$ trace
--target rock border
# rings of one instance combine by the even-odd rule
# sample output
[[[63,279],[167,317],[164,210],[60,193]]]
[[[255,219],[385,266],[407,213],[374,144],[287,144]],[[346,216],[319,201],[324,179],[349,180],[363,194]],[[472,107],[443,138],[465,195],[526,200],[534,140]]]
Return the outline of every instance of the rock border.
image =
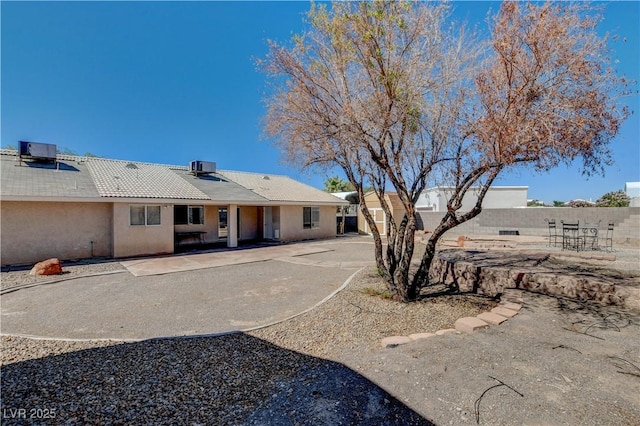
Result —
[[[482,313],[474,317],[466,317],[460,318],[456,321],[453,329],[447,329],[439,330],[434,333],[417,333],[406,336],[390,336],[382,339],[380,344],[384,348],[391,348],[417,341],[450,334],[471,334],[479,330],[499,325],[518,314],[522,308],[524,303],[524,291],[519,289],[507,289],[502,293],[500,304],[489,312]]]

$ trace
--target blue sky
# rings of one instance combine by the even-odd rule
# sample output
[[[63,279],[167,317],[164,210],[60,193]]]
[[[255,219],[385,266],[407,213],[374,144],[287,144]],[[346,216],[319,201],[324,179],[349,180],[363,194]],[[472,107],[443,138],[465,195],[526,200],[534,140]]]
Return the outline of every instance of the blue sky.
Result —
[[[255,59],[265,57],[268,39],[285,42],[304,28],[303,19],[310,3],[301,1],[282,2],[13,2],[1,1],[1,146],[16,145],[18,140],[52,143],[80,154],[89,152],[104,157],[140,161],[187,165],[192,160],[215,161],[220,169],[284,174],[321,189],[327,176],[301,172],[281,162],[279,153],[263,135],[261,122],[264,112],[265,76],[256,70]],[[637,94],[625,100],[634,112],[612,144],[616,164],[607,169],[605,177],[582,178],[577,167],[560,167],[542,176],[526,171],[503,176],[498,185],[529,185],[529,197],[547,202],[580,198],[594,200],[606,192],[623,188],[627,181],[640,181],[639,103]],[[619,35],[620,39],[612,43],[619,71],[639,82],[639,39],[640,2],[606,3],[605,19],[599,30]],[[483,26],[487,9],[498,5],[482,2],[454,2],[457,15]]]

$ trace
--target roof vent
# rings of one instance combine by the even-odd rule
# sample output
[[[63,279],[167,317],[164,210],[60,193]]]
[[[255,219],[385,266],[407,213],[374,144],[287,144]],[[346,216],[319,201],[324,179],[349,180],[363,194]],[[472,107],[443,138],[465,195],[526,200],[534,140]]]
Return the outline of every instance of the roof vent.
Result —
[[[215,173],[216,169],[216,162],[196,161],[191,161],[189,167],[190,172],[196,176],[201,175],[205,175]]]
[[[37,161],[50,162],[56,162],[56,144],[49,144],[24,141],[19,141],[19,156],[21,160],[25,158]]]

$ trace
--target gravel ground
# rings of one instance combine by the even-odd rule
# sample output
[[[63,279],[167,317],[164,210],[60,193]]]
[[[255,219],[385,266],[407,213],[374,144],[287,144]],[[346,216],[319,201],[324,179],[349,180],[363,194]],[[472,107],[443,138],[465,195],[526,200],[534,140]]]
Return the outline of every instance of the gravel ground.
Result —
[[[637,313],[527,294],[524,311],[503,325],[470,335],[447,335],[383,350],[378,343],[382,337],[451,328],[458,318],[489,310],[494,304],[493,300],[467,295],[435,296],[407,306],[376,296],[385,289],[372,268],[361,271],[344,290],[318,308],[283,323],[248,333],[206,338],[152,340],[134,343],[34,340],[2,335],[2,424],[176,424],[332,424],[474,424],[565,424],[640,424],[640,409],[636,398],[640,391],[640,320]],[[595,266],[634,271],[638,266],[638,250],[617,253],[618,260]],[[25,271],[2,272],[2,289],[34,283],[43,278],[28,276]],[[93,265],[64,266],[69,274],[104,273],[122,268],[114,261]],[[473,402],[499,380],[506,384],[482,398],[478,419]]]
[[[2,268],[0,284],[0,290],[3,291],[13,288],[27,286],[34,284],[50,283],[75,277],[126,270],[119,262],[111,260],[104,261],[91,261],[63,262],[63,273],[59,275],[43,276],[29,275],[30,269],[26,267]]]

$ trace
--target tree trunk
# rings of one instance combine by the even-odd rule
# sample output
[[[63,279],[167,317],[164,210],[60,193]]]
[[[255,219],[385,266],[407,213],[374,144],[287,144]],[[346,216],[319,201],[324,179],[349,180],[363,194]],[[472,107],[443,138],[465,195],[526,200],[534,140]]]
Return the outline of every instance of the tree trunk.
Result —
[[[390,277],[384,260],[383,251],[383,245],[381,237],[376,224],[372,217],[364,200],[364,194],[359,189],[359,195],[361,200],[360,209],[371,231],[374,241],[374,250],[376,265],[379,273],[387,282],[391,282],[391,277]]]
[[[425,252],[422,257],[420,265],[413,278],[413,285],[416,289],[420,289],[428,285],[429,281],[429,273],[430,267],[434,258],[436,254],[436,243],[440,237],[434,238],[433,235],[429,239],[426,244]]]
[[[411,280],[409,275],[414,249],[416,222],[415,215],[411,214],[403,218],[396,240],[396,247],[388,251],[392,251],[396,261],[396,267],[391,276],[393,280],[393,286],[388,286],[394,300],[408,302],[416,300],[420,289],[415,285],[414,280]]]

